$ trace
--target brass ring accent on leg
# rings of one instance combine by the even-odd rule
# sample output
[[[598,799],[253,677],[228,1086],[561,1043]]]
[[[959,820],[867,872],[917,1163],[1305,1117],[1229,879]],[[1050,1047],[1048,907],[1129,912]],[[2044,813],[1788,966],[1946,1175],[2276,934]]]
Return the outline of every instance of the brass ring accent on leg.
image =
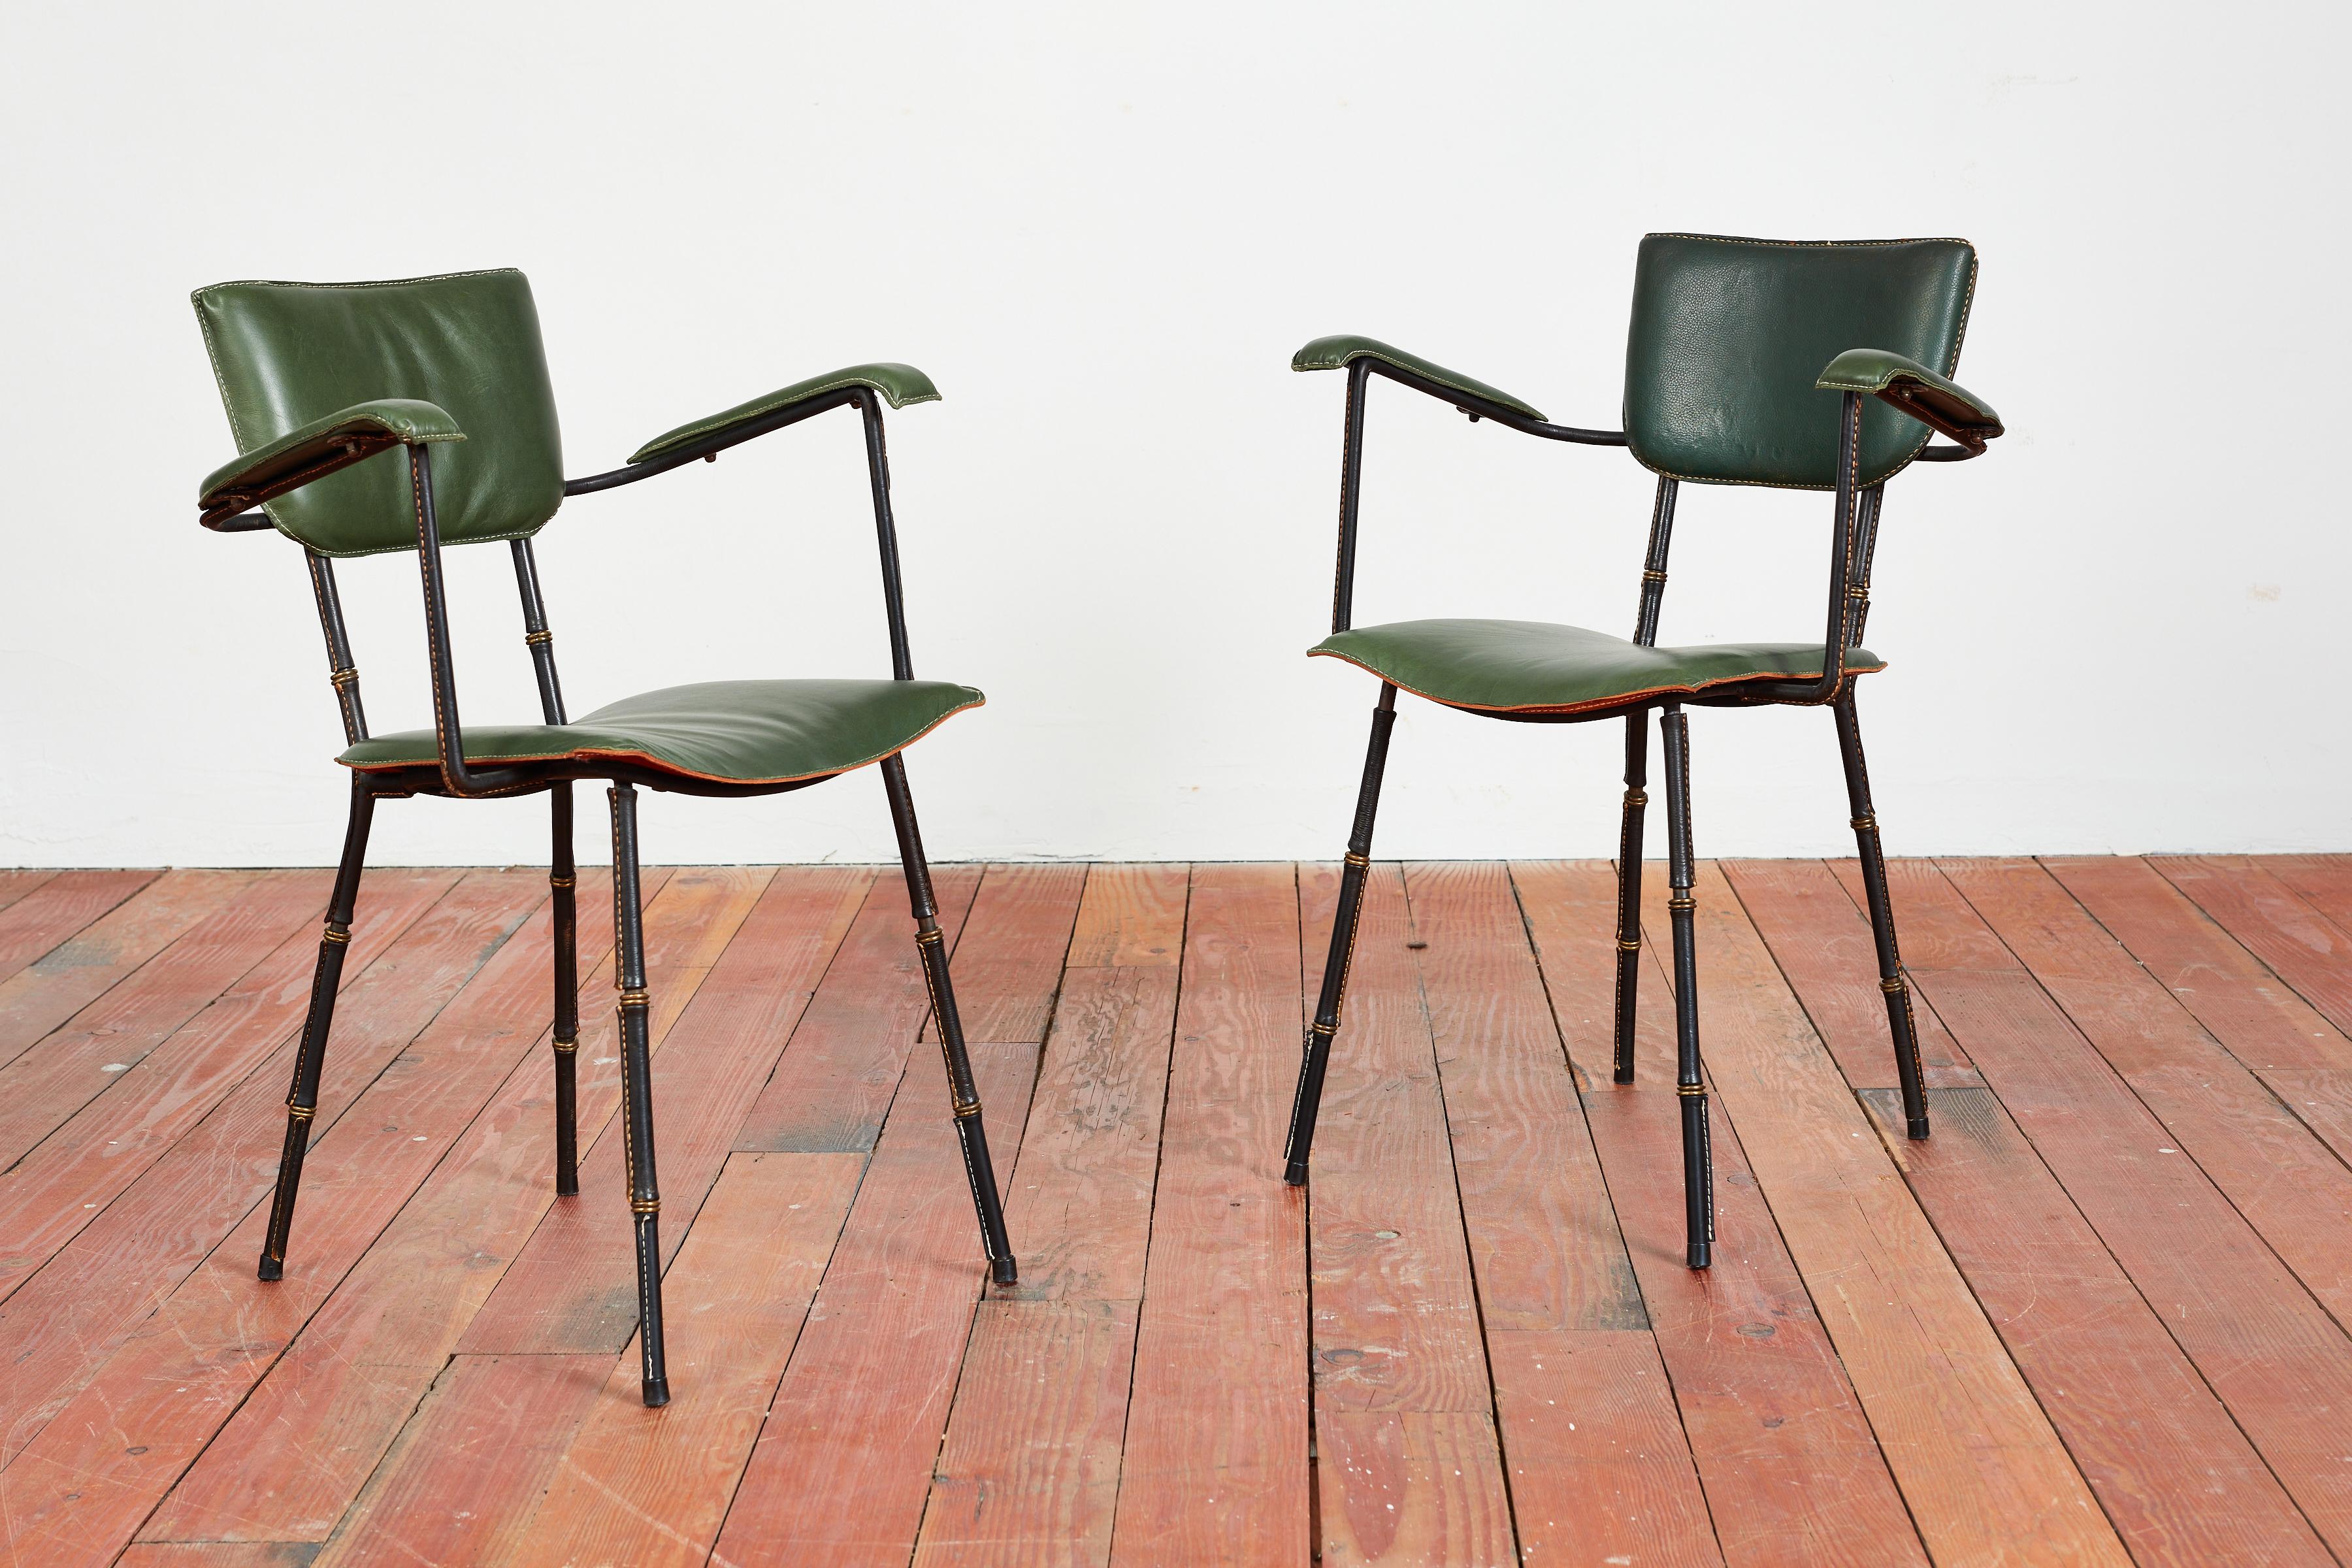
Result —
[[[579,1042],[576,1037],[569,1039],[558,1037],[552,1041],[552,1049],[559,1054],[569,1055],[576,1053],[579,1048]]]
[[[1628,788],[1623,798],[1623,805],[1629,808],[1645,806],[1648,801],[1648,797],[1643,790],[1637,788]]]
[[[1703,1098],[1707,1092],[1706,1086],[1701,1084],[1677,1084],[1676,1090],[1678,1096],[1684,1098]]]
[[[556,876],[551,874],[549,879],[551,887],[556,889],[570,889],[576,886],[576,876]]]
[[[1668,574],[1663,570],[1645,568],[1642,574],[1643,581],[1646,583],[1663,584],[1668,580]]]
[[[650,1001],[649,991],[644,988],[624,988],[619,993],[617,1005],[623,1009],[637,1008],[642,1009],[649,1007]]]
[[[552,639],[551,630],[541,629],[528,632],[524,640],[528,646],[540,646],[551,644]]]
[[[1879,984],[1882,991],[1890,994],[1900,994],[1907,992],[1907,983],[1904,976],[1899,975],[1893,978],[1881,980]]]
[[[919,931],[916,939],[919,944],[935,944],[942,942],[944,939],[942,931],[935,928],[928,931]]]
[[[957,1101],[954,1105],[954,1116],[959,1120],[970,1120],[979,1117],[982,1113],[982,1105],[976,1100],[971,1101]]]
[[[1368,857],[1350,851],[1344,856],[1344,863],[1354,868],[1369,869],[1370,863]]]
[[[331,670],[330,679],[331,686],[340,692],[346,690],[357,683],[360,675],[354,667],[343,667]]]
[[[1616,944],[1619,951],[1625,952],[1639,952],[1643,945],[1640,940],[1619,939]]]
[[[303,1106],[289,1100],[287,1106],[289,1117],[294,1121],[306,1122],[311,1121],[316,1115],[315,1106]]]
[[[1694,897],[1683,895],[1670,897],[1667,902],[1667,909],[1673,912],[1687,912],[1696,910],[1696,900]]]
[[[660,1203],[658,1198],[637,1198],[633,1196],[629,1203],[632,1212],[640,1215],[652,1215],[659,1214]]]
[[[350,943],[351,935],[348,930],[329,924],[322,932],[321,940],[324,943],[339,945]]]
[[[1869,831],[1874,832],[1878,829],[1874,814],[1851,818],[1850,826],[1855,832]]]

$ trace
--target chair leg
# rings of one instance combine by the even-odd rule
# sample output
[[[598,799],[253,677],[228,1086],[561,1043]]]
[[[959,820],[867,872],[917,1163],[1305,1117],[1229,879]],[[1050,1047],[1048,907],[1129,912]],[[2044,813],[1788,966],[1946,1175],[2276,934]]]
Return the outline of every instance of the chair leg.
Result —
[[[552,1039],[555,1128],[555,1191],[559,1196],[577,1195],[576,1061],[579,1037],[576,910],[576,870],[573,853],[573,796],[570,782],[556,784],[550,792],[552,835],[551,870],[554,1001]]]
[[[992,1280],[1001,1286],[1017,1283],[1017,1264],[1008,1241],[978,1093],[953,993],[944,937],[938,924],[932,888],[901,756],[895,753],[880,763],[917,928],[916,941],[931,1000],[950,1084],[953,1117]]]
[[[1357,806],[1343,869],[1329,947],[1314,1019],[1304,1038],[1302,1064],[1285,1153],[1285,1181],[1293,1187],[1306,1184],[1316,1122],[1331,1047],[1339,1025],[1345,989],[1360,914],[1362,894],[1389,742],[1395,718],[1395,686],[1384,683],[1373,719]]]
[[[661,1300],[657,1188],[649,1059],[649,1003],[643,937],[635,788],[617,783],[609,789],[614,838],[614,881],[617,938],[616,975],[623,1080],[622,1110],[630,1204],[634,1224],[641,1324],[642,1395],[645,1405],[656,1408],[668,1403]]]
[[[1635,1034],[1641,942],[1641,881],[1644,847],[1643,825],[1648,742],[1648,710],[1643,709],[1627,717],[1625,779],[1619,863],[1619,889],[1614,1026],[1614,1082],[1627,1086],[1635,1081]]]
[[[1885,998],[1909,1139],[1926,1139],[1930,1131],[1912,999],[1899,955],[1878,826],[1871,798],[1852,684],[1847,685],[1833,707],[1878,963],[1880,987]]]
[[[1689,1267],[1709,1268],[1714,1233],[1711,1147],[1698,1026],[1695,942],[1695,871],[1691,836],[1686,717],[1677,706],[1664,709],[1661,726],[1666,772],[1671,894],[1668,904],[1673,939],[1678,1058],[1677,1089],[1681,1108]]]
[[[288,1123],[267,1237],[257,1272],[261,1280],[281,1279],[296,1198],[317,1103],[325,1047],[331,1026],[375,803],[362,774],[354,774],[343,850],[324,924],[309,1006],[288,1100]]]

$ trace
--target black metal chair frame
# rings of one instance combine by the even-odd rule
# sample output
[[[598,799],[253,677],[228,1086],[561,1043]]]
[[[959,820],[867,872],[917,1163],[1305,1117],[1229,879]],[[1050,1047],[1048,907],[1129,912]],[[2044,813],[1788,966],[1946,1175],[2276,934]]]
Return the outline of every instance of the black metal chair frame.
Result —
[[[418,795],[490,799],[545,792],[551,799],[556,1194],[577,1194],[576,1062],[579,1037],[572,782],[606,779],[612,816],[623,1125],[635,1234],[645,1404],[658,1407],[669,1399],[664,1352],[647,987],[639,875],[636,787],[721,797],[783,794],[840,775],[752,785],[703,779],[614,760],[551,760],[475,769],[464,758],[427,444],[406,444],[422,578],[438,758],[436,763],[353,773],[348,827],[326,921],[289,1101],[286,1138],[258,1278],[280,1279],[376,801]],[[902,755],[894,752],[880,763],[951,1091],[952,1110],[992,1279],[1009,1285],[1017,1279]],[[880,395],[859,385],[817,395],[644,462],[564,483],[567,498],[635,483],[837,407],[855,407],[860,416],[878,542],[894,679],[912,679]],[[367,739],[367,726],[331,558],[305,550],[347,741]],[[205,527],[227,533],[275,529],[266,513],[243,510],[403,443],[389,435],[357,435],[322,459],[261,489],[243,491],[202,515]],[[567,722],[530,539],[509,542],[545,723]]]
[[[1822,671],[1817,679],[1759,679],[1666,700],[1652,694],[1563,714],[1456,710],[1514,721],[1578,723],[1617,718],[1625,720],[1625,784],[1621,832],[1614,1010],[1614,1082],[1633,1083],[1649,713],[1658,709],[1666,776],[1669,896],[1689,1267],[1708,1268],[1715,1230],[1706,1089],[1700,1049],[1695,952],[1695,864],[1690,831],[1687,721],[1682,707],[1829,706],[1834,714],[1908,1135],[1924,1140],[1929,1128],[1910,991],[1897,948],[1878,825],[1871,796],[1845,651],[1860,645],[1885,484],[1857,484],[1863,394],[1846,391],[1843,402]],[[1307,1030],[1285,1155],[1286,1183],[1304,1184],[1331,1045],[1339,1030],[1395,707],[1396,685],[1384,681],[1373,721],[1316,1012]],[[1483,418],[1547,439],[1584,446],[1625,447],[1624,433],[1552,425],[1378,359],[1363,356],[1349,363],[1333,632],[1350,629],[1365,407],[1370,374],[1377,374],[1453,405],[1475,422]],[[1662,474],[1656,487],[1633,641],[1654,647],[1664,594],[1678,480]],[[1982,439],[1919,416],[1963,445],[1924,448],[1919,461],[1962,461],[1982,453]]]

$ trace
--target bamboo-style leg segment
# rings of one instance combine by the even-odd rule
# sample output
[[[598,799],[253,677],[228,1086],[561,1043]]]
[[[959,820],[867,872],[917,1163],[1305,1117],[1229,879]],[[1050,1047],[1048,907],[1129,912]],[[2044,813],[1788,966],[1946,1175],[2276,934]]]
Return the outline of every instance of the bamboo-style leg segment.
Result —
[[[1614,1082],[1630,1086],[1635,1079],[1635,1035],[1641,946],[1641,895],[1648,739],[1648,711],[1644,710],[1627,716],[1625,780],[1618,871],[1619,882],[1614,1022]]]
[[[1711,1146],[1698,1025],[1695,942],[1695,868],[1691,834],[1686,717],[1677,706],[1663,710],[1661,724],[1667,786],[1670,894],[1668,904],[1673,939],[1678,1058],[1677,1091],[1680,1101],[1685,1165],[1688,1265],[1695,1269],[1710,1267],[1714,1231]]]
[[[1285,1153],[1285,1181],[1293,1186],[1305,1184],[1319,1103],[1332,1043],[1339,1029],[1347,980],[1359,923],[1375,819],[1391,733],[1394,725],[1396,687],[1384,683],[1373,720],[1357,806],[1343,869],[1329,947],[1314,1018],[1304,1039],[1301,1068]]]
[[[263,1280],[281,1279],[290,1228],[312,1121],[315,1117],[325,1047],[331,1031],[375,803],[362,774],[355,773],[344,846],[321,936],[308,1012],[288,1100],[288,1124],[268,1227],[257,1274]]]
[[[642,1394],[645,1405],[656,1408],[668,1403],[662,1316],[658,1221],[659,1207],[649,1066],[649,1002],[645,960],[637,846],[635,790],[625,783],[610,788],[614,841],[614,880],[617,947],[615,972],[623,1076],[622,1116],[635,1247],[641,1321]]]
[[[952,1112],[992,1281],[1002,1286],[1018,1282],[1017,1262],[1009,1245],[979,1098],[953,991],[944,936],[937,922],[937,909],[901,756],[894,754],[884,761],[881,769],[899,845],[917,932],[916,939],[940,1041],[950,1090]]]
[[[1913,1004],[1897,945],[1880,835],[1869,787],[1852,684],[1842,691],[1833,706],[1859,857],[1876,951],[1880,987],[1885,998],[1909,1139],[1926,1139],[1930,1132]]]
[[[552,1062],[554,1083],[555,1145],[555,1191],[561,1197],[578,1194],[576,1123],[576,1063],[579,1039],[576,894],[577,879],[573,850],[573,795],[571,783],[562,781],[550,788],[552,842],[551,863],[553,989]]]

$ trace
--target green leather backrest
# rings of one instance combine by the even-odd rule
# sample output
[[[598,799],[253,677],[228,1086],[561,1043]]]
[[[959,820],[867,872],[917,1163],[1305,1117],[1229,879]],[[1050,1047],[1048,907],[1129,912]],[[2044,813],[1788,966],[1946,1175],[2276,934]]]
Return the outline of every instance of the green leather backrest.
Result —
[[[201,289],[193,297],[238,450],[250,451],[311,421],[370,399],[415,398],[435,404],[454,416],[466,438],[431,448],[436,520],[445,543],[528,537],[553,515],[563,497],[560,435],[536,311],[527,280],[520,271],[502,269],[389,282],[337,284],[234,281]],[[396,449],[343,469],[266,504],[278,529],[325,555],[357,556],[415,547],[415,521],[405,459]]]
[[[1965,241],[1948,239],[1844,242],[1790,242],[1654,233],[1640,247],[1628,350],[1624,419],[1632,453],[1651,470],[1695,481],[1814,489],[1835,488],[1842,395],[1815,389],[1815,380],[1832,358],[1851,348],[1889,349],[1949,376],[1956,371],[1975,279],[1975,252]],[[1928,441],[1928,428],[1875,399],[1864,399],[1860,466],[1864,485],[1879,482],[1907,464]]]

